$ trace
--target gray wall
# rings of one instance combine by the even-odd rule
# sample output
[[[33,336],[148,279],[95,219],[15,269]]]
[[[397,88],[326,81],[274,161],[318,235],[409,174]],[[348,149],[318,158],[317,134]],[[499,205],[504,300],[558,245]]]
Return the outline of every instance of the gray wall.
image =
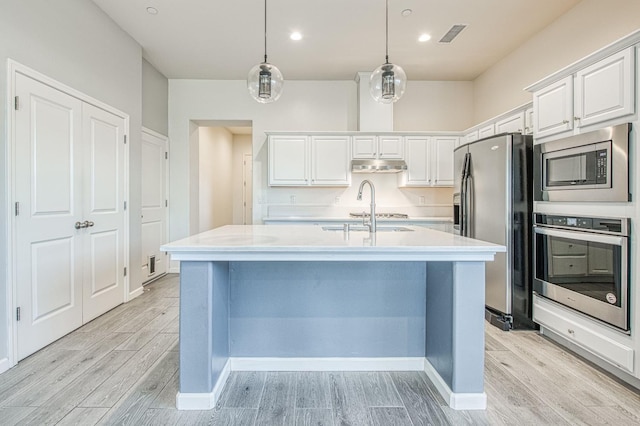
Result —
[[[143,58],[142,63],[142,125],[147,128],[166,136],[168,135],[168,79],[162,74],[151,64]]]
[[[140,157],[142,112],[141,93],[142,72],[141,47],[89,0],[1,0],[0,5],[0,118],[0,133],[1,137],[0,162],[5,171],[7,162],[6,152],[7,146],[7,58],[12,59],[116,108],[130,115],[130,230],[130,266],[136,265],[140,258]],[[0,361],[8,355],[7,325],[9,320],[4,297],[8,284],[6,259],[7,217],[8,203],[6,191],[8,178],[4,172],[0,176],[0,186],[2,193],[0,200],[0,306]],[[130,267],[130,277],[132,290],[141,285],[140,268]]]

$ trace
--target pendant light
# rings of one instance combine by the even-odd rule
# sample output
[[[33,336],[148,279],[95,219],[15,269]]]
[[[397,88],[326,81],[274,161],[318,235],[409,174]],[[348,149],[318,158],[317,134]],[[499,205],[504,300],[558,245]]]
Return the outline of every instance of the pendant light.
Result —
[[[247,87],[250,94],[255,100],[261,103],[270,103],[275,101],[281,96],[284,81],[282,74],[277,67],[267,62],[267,1],[265,0],[264,27],[264,41],[265,47],[264,62],[256,65],[249,71],[247,81]]]
[[[407,79],[405,72],[400,66],[390,63],[389,64],[388,45],[388,28],[389,24],[388,13],[388,0],[386,0],[386,50],[385,63],[375,69],[371,75],[369,84],[372,97],[378,102],[387,104],[395,102],[405,93]]]

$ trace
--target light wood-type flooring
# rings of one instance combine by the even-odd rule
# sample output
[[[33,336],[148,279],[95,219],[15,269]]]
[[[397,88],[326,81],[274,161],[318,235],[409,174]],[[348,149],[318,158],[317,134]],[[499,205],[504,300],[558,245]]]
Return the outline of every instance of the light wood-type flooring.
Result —
[[[640,393],[537,334],[529,331],[502,332],[491,326],[486,326],[486,390],[489,408],[485,411],[456,411],[448,408],[422,372],[232,372],[217,409],[208,411],[176,411],[175,398],[178,386],[178,277],[171,274],[146,287],[143,295],[129,303],[118,307],[24,360],[0,376],[0,425],[93,424],[166,425],[378,425],[389,426],[412,425],[578,425],[640,425]]]

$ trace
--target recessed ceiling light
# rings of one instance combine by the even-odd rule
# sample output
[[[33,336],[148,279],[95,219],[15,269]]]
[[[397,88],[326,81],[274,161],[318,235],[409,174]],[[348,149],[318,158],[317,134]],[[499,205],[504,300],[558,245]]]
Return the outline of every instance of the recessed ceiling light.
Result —
[[[431,38],[432,37],[428,34],[424,33],[425,34],[421,34],[418,39],[419,42],[425,42],[430,40]]]
[[[412,9],[404,9],[403,11],[402,9],[401,15],[404,17],[406,17],[412,14]]]
[[[157,15],[158,14],[158,10],[154,7],[147,7],[146,10],[149,14],[153,15]]]
[[[290,38],[293,40],[298,41],[302,39],[302,34],[299,32],[296,31],[291,33]]]

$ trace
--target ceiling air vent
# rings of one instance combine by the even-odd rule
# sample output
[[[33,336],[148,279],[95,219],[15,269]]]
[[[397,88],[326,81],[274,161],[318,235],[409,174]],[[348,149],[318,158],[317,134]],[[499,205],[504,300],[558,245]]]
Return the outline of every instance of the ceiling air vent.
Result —
[[[459,35],[462,30],[466,28],[466,25],[453,25],[449,31],[438,41],[441,43],[449,43]]]

